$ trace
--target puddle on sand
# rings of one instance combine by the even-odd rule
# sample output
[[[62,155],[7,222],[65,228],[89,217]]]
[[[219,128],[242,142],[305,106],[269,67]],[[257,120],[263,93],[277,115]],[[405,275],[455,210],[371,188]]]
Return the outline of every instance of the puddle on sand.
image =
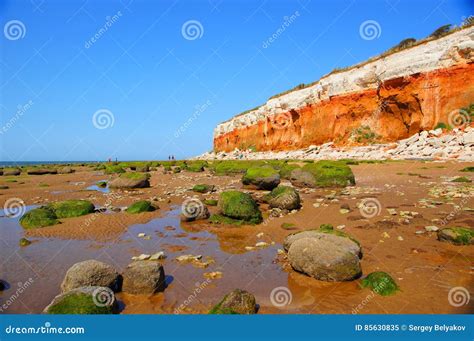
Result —
[[[208,307],[226,293],[236,288],[247,289],[257,296],[261,295],[268,297],[272,288],[279,285],[287,286],[287,274],[274,262],[277,246],[241,254],[233,254],[222,251],[215,235],[205,231],[189,232],[181,228],[179,218],[180,209],[174,209],[164,217],[155,219],[146,224],[131,225],[128,230],[114,242],[100,243],[89,240],[67,240],[40,238],[29,238],[34,243],[25,247],[19,247],[19,239],[23,237],[23,230],[19,223],[19,217],[11,218],[1,218],[1,239],[3,245],[0,249],[0,257],[3,261],[0,277],[10,288],[0,293],[1,304],[8,302],[8,308],[2,313],[40,313],[60,291],[60,285],[68,268],[77,262],[89,259],[96,259],[111,264],[121,271],[131,262],[131,257],[142,253],[150,254],[163,250],[168,258],[162,261],[169,284],[164,294],[158,294],[151,297],[132,296],[121,293],[117,296],[126,302],[124,313],[171,312],[191,296],[197,296],[187,308],[193,310],[196,306],[199,312],[204,312],[202,307]],[[208,255],[216,261],[204,269],[195,267],[191,264],[181,264],[176,261],[176,257],[185,254],[201,254],[204,261]],[[224,274],[221,279],[206,280],[202,273],[220,271]],[[25,282],[32,282],[17,299],[11,299],[19,287]],[[271,288],[263,287],[255,288],[255,281],[271,283]],[[138,233],[145,233],[150,239],[137,238]],[[196,290],[200,286],[202,290],[196,295]],[[28,206],[27,211],[35,207]]]
[[[90,186],[85,189],[89,190],[98,191],[104,193],[109,193],[110,191],[107,180],[101,180],[96,182],[102,182],[102,181],[107,183],[106,187],[100,187],[96,184]]]

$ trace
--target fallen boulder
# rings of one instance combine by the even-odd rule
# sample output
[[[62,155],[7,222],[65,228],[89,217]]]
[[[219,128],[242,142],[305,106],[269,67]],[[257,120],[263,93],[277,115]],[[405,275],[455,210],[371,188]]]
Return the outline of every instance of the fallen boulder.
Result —
[[[157,292],[164,291],[166,285],[165,282],[165,273],[162,265],[156,262],[142,261],[136,261],[127,266],[122,275],[123,279],[122,290],[132,294],[153,294]]]
[[[61,289],[63,293],[80,287],[89,286],[94,286],[107,287],[116,292],[120,290],[121,278],[118,272],[111,266],[105,263],[95,260],[87,260],[75,264],[68,269],[61,285]]]

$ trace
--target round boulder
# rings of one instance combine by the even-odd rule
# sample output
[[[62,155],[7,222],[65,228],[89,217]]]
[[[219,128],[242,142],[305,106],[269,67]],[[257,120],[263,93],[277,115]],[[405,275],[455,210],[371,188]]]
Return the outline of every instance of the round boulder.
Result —
[[[257,311],[256,300],[254,296],[248,292],[240,289],[235,289],[235,290],[226,295],[220,302],[209,311],[210,314],[255,314]]]
[[[300,238],[292,242],[289,247],[288,254],[288,259],[292,267],[296,270],[319,280],[326,281],[349,281],[357,278],[362,274],[359,257],[354,251],[352,246],[348,247],[347,242],[348,238],[327,234],[323,234],[318,238]]]
[[[469,228],[461,227],[449,227],[439,230],[437,233],[438,240],[451,243],[457,245],[470,245],[474,244],[474,230]]]
[[[261,212],[259,209],[257,204],[249,194],[237,191],[226,191],[221,193],[218,203],[220,211],[224,216],[234,219],[239,220],[253,224],[258,224],[263,220]]]
[[[121,279],[119,274],[112,266],[96,260],[87,260],[75,264],[67,271],[64,279],[61,285],[61,289],[63,293],[79,287],[88,286],[96,286],[107,287],[115,291],[119,291],[120,289]]]
[[[271,190],[279,185],[280,181],[280,175],[278,171],[271,167],[255,167],[247,169],[247,170],[242,179],[242,183],[253,187],[257,189],[266,190]]]
[[[134,294],[153,294],[157,292],[164,291],[166,285],[165,282],[165,273],[162,265],[156,262],[148,261],[136,261],[127,266],[127,267],[123,273],[123,282],[122,291]]]
[[[286,186],[278,186],[269,193],[265,198],[271,208],[285,209],[290,211],[294,209],[298,209],[301,205],[301,200],[298,191],[292,187]]]
[[[109,314],[118,313],[119,308],[114,294],[112,290],[106,287],[94,286],[86,286],[84,287],[80,287],[59,295],[55,297],[51,303],[44,309],[44,313],[51,314]]]
[[[132,173],[123,173],[117,178],[113,180],[109,183],[109,188],[141,188],[150,187],[149,178],[149,173],[130,172]]]

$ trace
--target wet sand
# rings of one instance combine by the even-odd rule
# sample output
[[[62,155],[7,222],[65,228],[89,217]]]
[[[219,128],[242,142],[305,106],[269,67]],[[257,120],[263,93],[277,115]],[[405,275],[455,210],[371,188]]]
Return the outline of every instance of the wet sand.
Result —
[[[87,189],[98,181],[114,177],[80,167],[72,174],[32,176],[0,177],[0,183],[10,187],[0,191],[0,204],[13,197],[22,199],[29,209],[52,201],[70,199],[86,199],[101,207],[109,200],[117,207],[124,207],[139,199],[151,200],[160,207],[157,211],[134,215],[110,212],[60,220],[62,224],[25,232],[18,223],[19,218],[1,217],[0,278],[9,284],[10,288],[0,293],[1,304],[10,301],[19,284],[32,279],[32,284],[1,313],[39,313],[59,292],[59,286],[68,268],[74,263],[88,259],[98,259],[115,266],[120,272],[136,255],[164,251],[167,257],[163,262],[168,284],[166,291],[150,297],[120,293],[116,296],[122,303],[122,313],[204,313],[226,293],[236,288],[244,289],[254,294],[260,307],[258,313],[313,313],[318,314],[341,313],[474,313],[474,302],[456,308],[448,302],[448,292],[453,287],[464,287],[474,294],[474,246],[457,246],[437,241],[435,233],[415,234],[431,224],[437,226],[451,214],[447,226],[474,227],[474,215],[464,208],[474,208],[473,183],[451,183],[449,177],[464,176],[472,178],[472,173],[463,173],[458,170],[473,164],[431,162],[402,161],[351,166],[358,185],[344,189],[301,190],[302,208],[297,213],[275,218],[266,218],[262,225],[237,227],[212,225],[206,222],[183,223],[179,221],[180,206],[186,196],[196,195],[189,188],[198,183],[215,184],[218,190],[241,188],[240,176],[214,176],[208,172],[196,173],[163,174],[161,169],[151,173],[151,188],[122,192],[113,190],[108,192]],[[336,283],[321,282],[293,271],[283,255],[277,255],[283,240],[289,233],[317,227],[325,222],[337,226],[344,225],[344,230],[361,242],[364,256],[361,262],[364,275],[377,270],[389,272],[402,290],[391,297],[381,297],[359,287],[359,281]],[[368,219],[362,216],[356,205],[364,198],[376,198],[381,204],[380,214]],[[179,263],[174,258],[184,254],[197,254],[214,261],[206,269]],[[270,300],[272,289],[285,286],[291,293],[291,302],[280,307]],[[207,280],[203,273],[222,271],[222,278]],[[261,240],[270,245],[263,249],[246,250]],[[18,239],[25,237],[34,242],[26,247],[18,247]],[[400,211],[418,212],[412,219],[401,218]],[[218,199],[218,192],[198,196],[202,199]],[[342,204],[348,204],[351,211],[345,215],[339,212]],[[291,230],[281,228],[282,223],[291,223],[296,226]],[[421,199],[437,201],[430,208]],[[443,194],[447,189],[456,194],[451,198]],[[390,215],[386,208],[396,209],[397,215]],[[145,233],[150,239],[137,238],[138,233]],[[251,191],[257,196],[263,195],[263,191]],[[4,182],[11,178],[18,182]],[[262,212],[268,208],[262,204]],[[210,206],[211,213],[217,209]]]

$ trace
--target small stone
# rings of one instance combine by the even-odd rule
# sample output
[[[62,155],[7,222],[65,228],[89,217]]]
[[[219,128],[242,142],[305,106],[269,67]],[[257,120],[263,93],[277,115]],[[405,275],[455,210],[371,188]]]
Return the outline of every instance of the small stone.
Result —
[[[247,246],[246,245],[245,250],[250,251],[254,250],[256,248],[251,246]]]
[[[341,230],[343,230],[345,227],[345,225],[338,225],[336,228],[336,229]]]
[[[205,278],[212,279],[217,279],[222,278],[223,273],[219,271],[215,271],[215,272],[204,273],[203,275]]]
[[[425,233],[425,231],[423,231],[419,230],[415,232],[415,234],[420,235]]]
[[[425,226],[425,230],[428,232],[435,232],[439,230],[440,229],[436,226]]]
[[[320,203],[313,203],[313,207],[318,208],[320,207]]]
[[[397,239],[397,240],[402,241],[404,240],[402,236],[398,236]]]
[[[350,210],[348,209],[342,208],[344,209],[340,209],[339,212],[342,214],[346,214],[350,212]]]
[[[142,261],[140,260],[146,260],[150,258],[151,256],[148,254],[143,254],[139,255],[137,258],[136,256],[136,260]]]
[[[140,238],[142,238],[146,236],[146,234],[144,233],[139,233],[138,236]]]
[[[387,210],[389,214],[395,216],[393,215],[397,215],[397,213],[395,209],[391,208],[387,208]]]
[[[262,247],[267,247],[269,244],[265,242],[259,242],[255,244],[255,247],[260,247],[264,248]]]
[[[149,259],[152,260],[156,260],[165,259],[166,257],[164,252],[162,251],[156,253],[152,255],[151,255]]]
[[[262,232],[260,234],[259,232],[256,236],[258,237],[256,238],[260,238],[263,237],[264,233]]]
[[[382,236],[385,238],[390,238],[390,236],[387,232],[383,232]]]

